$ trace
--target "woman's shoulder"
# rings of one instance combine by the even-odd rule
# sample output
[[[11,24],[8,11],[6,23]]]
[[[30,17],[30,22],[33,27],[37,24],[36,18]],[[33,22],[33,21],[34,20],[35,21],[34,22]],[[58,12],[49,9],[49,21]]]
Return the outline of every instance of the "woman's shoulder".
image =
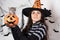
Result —
[[[47,26],[43,23],[41,23],[40,22],[39,27],[41,27],[46,29]]]

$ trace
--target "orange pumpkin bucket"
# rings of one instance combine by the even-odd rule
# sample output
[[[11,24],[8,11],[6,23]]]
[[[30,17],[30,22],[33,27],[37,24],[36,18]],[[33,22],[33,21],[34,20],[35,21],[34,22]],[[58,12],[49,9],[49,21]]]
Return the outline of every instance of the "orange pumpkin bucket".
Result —
[[[12,26],[17,25],[19,20],[17,16],[15,15],[17,14],[10,14],[12,13],[5,15],[4,19],[4,23],[9,26]]]

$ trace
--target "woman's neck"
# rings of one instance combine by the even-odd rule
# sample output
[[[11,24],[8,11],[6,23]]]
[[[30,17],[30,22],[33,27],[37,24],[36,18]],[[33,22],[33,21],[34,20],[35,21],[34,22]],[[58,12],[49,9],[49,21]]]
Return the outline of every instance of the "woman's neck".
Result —
[[[37,22],[39,21],[33,21],[33,24]]]
[[[37,22],[35,21],[33,21],[33,24]]]
[[[39,22],[41,21],[33,21],[33,24]]]

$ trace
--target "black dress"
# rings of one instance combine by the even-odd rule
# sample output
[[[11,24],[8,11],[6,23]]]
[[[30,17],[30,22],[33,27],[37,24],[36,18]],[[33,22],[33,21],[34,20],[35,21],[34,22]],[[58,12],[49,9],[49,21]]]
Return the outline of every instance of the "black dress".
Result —
[[[22,32],[21,31],[19,27],[17,25],[15,28],[11,28],[14,39],[15,40],[42,40],[46,35],[46,26],[43,24],[39,22],[35,23],[32,25],[32,26],[26,33]]]

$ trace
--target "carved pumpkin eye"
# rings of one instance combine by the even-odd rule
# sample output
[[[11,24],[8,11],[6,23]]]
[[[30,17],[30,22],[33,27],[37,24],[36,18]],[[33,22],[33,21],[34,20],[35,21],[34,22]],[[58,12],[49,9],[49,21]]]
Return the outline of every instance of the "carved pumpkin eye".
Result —
[[[11,16],[14,18],[15,18],[15,16]]]
[[[9,18],[11,16],[6,17]]]

